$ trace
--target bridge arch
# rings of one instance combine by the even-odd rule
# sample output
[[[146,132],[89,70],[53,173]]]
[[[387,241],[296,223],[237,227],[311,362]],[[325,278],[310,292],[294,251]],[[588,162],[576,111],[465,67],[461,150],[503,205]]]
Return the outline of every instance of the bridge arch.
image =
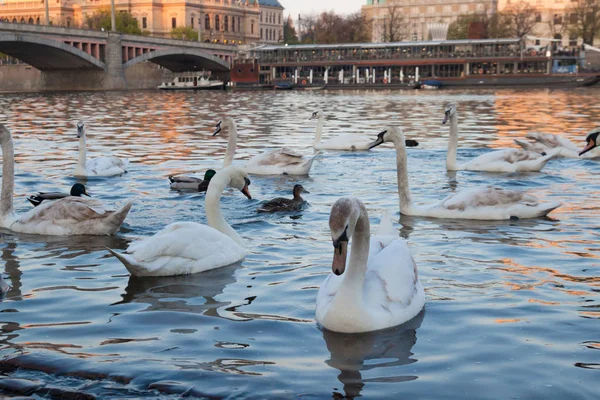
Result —
[[[169,48],[148,52],[129,60],[124,64],[124,68],[128,68],[141,62],[150,61],[159,65],[173,72],[180,72],[207,69],[205,70],[228,72],[230,69],[229,63],[217,57],[205,50],[192,49],[188,48]]]
[[[0,52],[20,60],[42,71],[55,70],[80,69],[106,70],[106,64],[83,51],[65,43],[35,35],[12,33],[0,32]]]

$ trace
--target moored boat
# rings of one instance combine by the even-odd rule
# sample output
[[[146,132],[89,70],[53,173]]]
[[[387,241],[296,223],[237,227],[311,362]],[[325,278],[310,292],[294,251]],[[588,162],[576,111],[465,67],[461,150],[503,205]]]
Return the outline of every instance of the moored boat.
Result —
[[[205,72],[192,72],[188,73],[184,73],[176,75],[170,82],[163,82],[158,87],[158,89],[165,90],[212,90],[223,89],[224,85],[223,81],[217,79],[211,80],[210,75]]]
[[[277,45],[265,45],[254,48],[250,52],[255,73],[250,82],[247,77],[243,82],[280,85],[281,81],[286,82],[295,89],[313,90],[325,87],[329,89],[347,89],[366,88],[381,89],[406,88],[433,89],[451,87],[486,87],[519,86],[564,87],[590,86],[600,82],[600,72],[590,69],[586,57],[587,46],[575,46],[565,49],[559,48],[551,41],[545,46],[528,47],[527,38],[442,40],[416,42],[323,44]],[[232,84],[236,86],[237,80],[232,75]]]

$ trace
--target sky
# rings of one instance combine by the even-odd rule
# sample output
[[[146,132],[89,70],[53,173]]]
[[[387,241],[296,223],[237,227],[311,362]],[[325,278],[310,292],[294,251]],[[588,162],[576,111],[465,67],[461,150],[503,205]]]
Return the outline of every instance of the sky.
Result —
[[[319,13],[323,11],[328,11],[332,10],[340,14],[346,14],[359,11],[362,5],[366,4],[366,0],[278,0],[284,8],[284,16],[291,15],[295,24],[299,14],[304,14]]]

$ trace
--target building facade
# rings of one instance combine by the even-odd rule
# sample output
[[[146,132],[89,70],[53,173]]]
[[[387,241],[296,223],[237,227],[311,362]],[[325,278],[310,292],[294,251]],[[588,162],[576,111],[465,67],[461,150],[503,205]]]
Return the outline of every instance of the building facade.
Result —
[[[561,0],[518,0],[529,4],[535,11],[535,24],[530,36],[539,37],[536,44],[546,44],[543,39],[548,38],[559,40],[558,44],[563,47],[576,46],[581,44],[582,40],[576,36],[569,35],[568,24],[577,22],[576,17],[571,15],[569,8],[573,5],[573,1]],[[498,0],[498,10],[501,12],[510,10],[517,4],[517,0]]]
[[[284,9],[277,0],[259,0],[260,6],[260,43],[276,43],[283,40],[283,28],[284,24],[283,11]]]
[[[200,40],[228,44],[257,44],[263,42],[276,42],[283,31],[283,7],[275,0],[264,0],[265,6],[261,5],[259,0],[183,0],[179,3],[168,0],[155,0],[151,2],[139,0],[115,0],[115,12],[128,12],[133,15],[142,31],[154,36],[169,37],[173,29],[179,27],[189,27],[199,32]],[[86,17],[102,9],[110,9],[110,0],[57,0],[48,2],[50,24],[71,27],[86,28]],[[44,0],[5,0],[0,6],[0,19],[11,22],[34,24],[47,24]],[[264,34],[268,31],[268,37],[274,39],[261,39],[261,30]]]
[[[431,24],[440,22],[449,24],[456,20],[459,16],[465,14],[486,12],[491,13],[495,12],[497,8],[496,0],[392,0],[367,0],[367,4],[362,7],[362,12],[372,23],[372,41],[377,42],[390,41],[385,37],[391,24],[396,27],[398,37],[392,39],[406,41],[428,40],[430,35],[429,28]]]

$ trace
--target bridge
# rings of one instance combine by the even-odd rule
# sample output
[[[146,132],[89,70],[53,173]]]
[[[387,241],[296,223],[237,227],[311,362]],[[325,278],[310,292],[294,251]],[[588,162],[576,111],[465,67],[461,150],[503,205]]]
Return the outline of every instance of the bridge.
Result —
[[[127,89],[127,71],[142,63],[151,62],[173,72],[207,70],[227,80],[232,60],[237,50],[237,46],[188,41],[119,33],[39,25],[0,22],[0,52],[20,60],[41,71],[44,89],[55,90],[61,89],[61,84],[68,82],[80,88],[99,89]]]

